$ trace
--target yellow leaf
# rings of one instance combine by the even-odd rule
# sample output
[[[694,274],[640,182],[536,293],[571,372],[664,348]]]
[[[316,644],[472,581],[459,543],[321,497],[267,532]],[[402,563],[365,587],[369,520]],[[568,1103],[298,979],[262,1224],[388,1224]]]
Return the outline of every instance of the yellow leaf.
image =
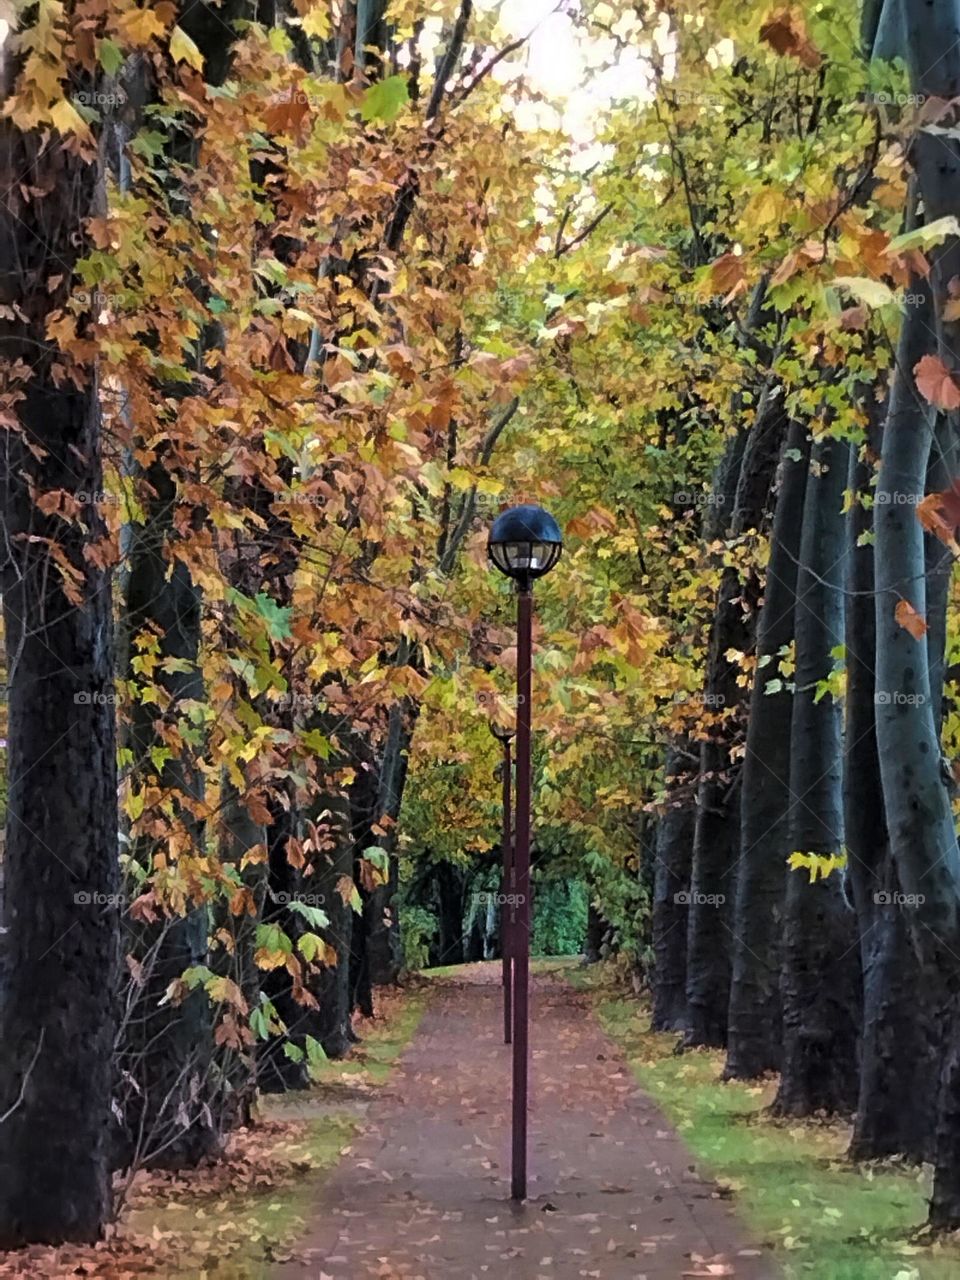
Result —
[[[51,118],[58,132],[63,135],[74,134],[83,138],[91,138],[89,127],[70,102],[66,99],[62,99],[54,105],[51,111]]]
[[[811,885],[819,878],[825,879],[835,870],[839,870],[845,867],[847,863],[846,853],[835,855],[822,855],[814,853],[793,852],[788,859],[788,864],[792,870],[807,869]]]
[[[175,61],[184,61],[198,71],[203,71],[203,56],[196,44],[178,24],[173,29],[170,41],[170,53]]]
[[[302,28],[307,35],[320,39],[327,39],[330,34],[329,16],[325,9],[322,5],[313,5],[302,17]]]
[[[135,9],[124,14],[120,17],[118,25],[124,42],[139,47],[146,46],[154,36],[163,36],[165,27],[154,8]]]

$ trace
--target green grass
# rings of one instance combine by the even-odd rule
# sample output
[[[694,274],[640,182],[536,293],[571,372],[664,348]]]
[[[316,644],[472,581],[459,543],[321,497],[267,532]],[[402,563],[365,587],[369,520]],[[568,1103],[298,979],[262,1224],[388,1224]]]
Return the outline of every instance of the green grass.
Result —
[[[357,1114],[334,1112],[306,1121],[299,1136],[274,1148],[274,1154],[289,1160],[294,1175],[264,1189],[236,1187],[219,1194],[188,1187],[163,1203],[138,1205],[124,1216],[123,1234],[154,1239],[164,1250],[161,1272],[169,1277],[221,1277],[226,1280],[266,1280],[304,1232],[323,1178],[335,1165],[360,1126]]]
[[[844,1158],[849,1135],[847,1126],[773,1121],[764,1114],[774,1087],[721,1081],[723,1054],[703,1051],[675,1055],[676,1035],[650,1033],[648,1011],[638,1001],[596,990],[596,1011],[605,1030],[624,1050],[638,1081],[657,1101],[708,1173],[733,1193],[741,1217],[756,1239],[773,1243],[778,1262],[788,1280],[955,1280],[960,1274],[960,1252],[951,1246],[917,1244],[915,1232],[925,1222],[928,1175],[902,1166],[854,1167]],[[577,987],[590,987],[592,978],[581,973],[572,976]]]
[[[324,1087],[335,1086],[339,1081],[356,1083],[358,1079],[374,1085],[380,1085],[386,1080],[392,1067],[415,1033],[426,1007],[428,996],[424,988],[412,988],[407,990],[398,1006],[392,1010],[391,1015],[381,1022],[365,1024],[362,1043],[346,1058],[339,1061],[329,1060],[312,1069],[311,1074],[315,1084]]]

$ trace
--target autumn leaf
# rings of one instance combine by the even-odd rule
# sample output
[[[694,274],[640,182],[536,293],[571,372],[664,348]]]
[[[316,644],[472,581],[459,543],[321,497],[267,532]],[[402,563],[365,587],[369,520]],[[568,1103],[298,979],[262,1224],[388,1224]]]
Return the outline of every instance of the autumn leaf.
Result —
[[[908,600],[900,600],[895,609],[895,620],[903,628],[916,640],[920,640],[927,632],[928,626],[922,615],[917,612]]]
[[[948,490],[927,495],[917,506],[916,513],[921,525],[945,544],[960,558],[960,547],[956,540],[956,531],[960,525],[960,480],[954,482]]]
[[[406,77],[399,75],[394,75],[383,79],[370,86],[364,94],[361,106],[361,116],[366,121],[376,120],[386,123],[394,120],[409,99],[409,92]]]
[[[173,28],[169,45],[171,57],[176,61],[184,61],[198,71],[203,71],[203,56],[197,45],[178,24]]]
[[[729,296],[739,291],[744,284],[745,274],[745,264],[741,255],[729,253],[723,255],[712,263],[709,272],[710,286],[715,293]]]
[[[809,69],[817,69],[821,62],[821,55],[808,35],[802,11],[796,7],[783,7],[772,12],[760,27],[760,38],[772,47],[779,54],[794,57]]]
[[[928,402],[938,408],[949,411],[960,408],[960,387],[950,370],[947,369],[940,357],[930,354],[922,357],[915,366],[913,371],[918,389]]]

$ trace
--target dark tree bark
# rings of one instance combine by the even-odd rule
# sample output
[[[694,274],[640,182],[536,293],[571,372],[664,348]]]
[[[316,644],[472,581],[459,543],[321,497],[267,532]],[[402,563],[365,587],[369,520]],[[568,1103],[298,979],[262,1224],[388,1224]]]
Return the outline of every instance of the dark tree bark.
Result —
[[[599,963],[601,956],[601,950],[606,923],[592,900],[588,905],[588,912],[584,951],[584,959],[587,964]]]
[[[857,1161],[901,1155],[918,1162],[932,1157],[939,1059],[937,1022],[922,985],[920,967],[914,951],[887,835],[876,733],[876,706],[886,703],[890,693],[875,688],[876,644],[874,546],[865,536],[872,531],[872,511],[858,502],[848,518],[848,570],[846,614],[846,656],[847,670],[844,782],[845,837],[861,942],[863,974],[863,1020],[859,1093],[850,1156]],[[879,456],[884,406],[868,399],[867,455]],[[873,468],[868,457],[852,458],[850,490],[872,496]],[[939,552],[927,545],[927,564],[940,564]],[[937,476],[930,474],[930,486],[937,489]]]
[[[914,945],[921,959],[923,987],[943,1023],[945,1046],[936,1137],[935,1175],[929,1222],[936,1228],[960,1228],[960,898],[960,855],[942,763],[927,642],[899,624],[905,602],[923,616],[927,606],[923,536],[912,509],[923,492],[933,433],[932,414],[916,388],[912,372],[919,357],[935,352],[955,377],[960,369],[960,323],[943,317],[952,279],[960,273],[960,239],[950,236],[930,254],[936,344],[917,307],[907,308],[884,436],[879,488],[891,496],[887,505],[875,515],[877,566],[877,687],[910,696],[877,708],[877,735],[890,844],[898,879],[912,909],[907,913]],[[960,92],[960,15],[954,0],[929,0],[913,5],[887,0],[878,27],[877,54],[905,57],[914,93],[955,105]],[[926,221],[954,215],[960,207],[960,146],[955,135],[956,105],[938,119],[938,132],[919,129],[910,151]]]
[[[431,964],[442,966],[463,963],[465,957],[463,932],[464,898],[463,872],[458,867],[447,861],[439,861],[436,865],[435,883],[438,910],[439,930],[436,954],[431,957]]]
[[[373,842],[386,853],[388,858],[385,884],[378,886],[367,896],[364,906],[367,958],[371,983],[377,986],[396,983],[402,964],[397,902],[399,889],[399,868],[395,852],[397,827],[406,779],[410,745],[419,708],[410,699],[401,699],[390,709],[387,734],[379,769],[376,821],[384,830]],[[412,655],[404,642],[399,656],[406,662]]]
[[[778,673],[777,658],[794,637],[794,611],[802,518],[809,463],[809,439],[806,427],[794,421],[790,428],[780,467],[779,489],[756,646],[757,666],[751,698],[743,771],[740,857],[732,931],[732,971],[726,1076],[748,1079],[779,1068],[781,1058],[780,941],[783,920],[784,866],[790,851],[790,750],[793,695]]]
[[[0,1246],[97,1240],[110,1210],[108,1145],[119,940],[114,658],[110,574],[93,549],[107,545],[102,516],[101,424],[96,369],[79,369],[47,339],[47,319],[63,306],[74,285],[74,263],[86,252],[85,221],[102,210],[100,159],[83,160],[59,138],[20,132],[8,118],[0,122],[0,172],[6,197],[0,221],[0,304],[0,340],[9,371],[19,359],[30,372],[15,409],[21,425],[3,430],[0,469],[3,529],[2,578],[9,707],[7,746],[10,764],[0,945]],[[37,497],[60,490],[67,496],[64,516],[37,510]],[[0,73],[0,82],[18,69],[11,55]],[[74,88],[94,90],[97,82],[81,75]]]
[[[817,686],[833,669],[831,650],[843,644],[843,596],[845,534],[842,501],[848,473],[846,443],[822,436],[814,445],[805,498],[795,605],[796,668],[790,751],[790,842],[794,852],[837,857],[843,850],[841,707],[830,693],[818,698]],[[814,879],[803,869],[787,869],[781,989],[783,1008],[783,1056],[780,1085],[773,1109],[781,1115],[806,1116],[820,1111],[845,1114],[854,1110],[857,1089],[860,973],[858,939],[853,916],[844,903],[840,873]]]
[[[738,682],[741,666],[727,656],[730,651],[747,651],[752,647],[754,619],[751,611],[757,583],[743,581],[737,568],[724,569],[711,631],[704,695],[706,711],[725,717],[710,728],[702,741],[688,912],[687,949],[687,1019],[685,1045],[723,1046],[726,1040],[730,976],[730,928],[726,917],[731,914],[736,865],[739,857],[739,796],[730,753],[734,740],[743,692]],[[728,530],[733,537],[761,526],[787,421],[776,393],[768,385],[744,448]]]
[[[308,882],[311,890],[316,892],[330,924],[320,934],[337,953],[336,965],[325,965],[314,989],[320,1008],[309,1020],[326,1054],[332,1058],[343,1058],[355,1040],[351,1024],[350,964],[355,911],[349,900],[345,901],[344,886],[352,881],[354,870],[354,853],[348,797],[338,793],[320,797],[313,802],[311,817],[315,827],[324,826],[330,848],[314,853],[315,869]]]
[[[686,1020],[686,938],[692,850],[694,831],[694,785],[690,775],[692,762],[688,744],[681,742],[668,752],[664,769],[666,794],[656,830],[654,890],[652,914],[654,966],[652,988],[653,994],[652,1029],[660,1031],[683,1031]]]
[[[130,920],[126,945],[144,964],[135,1007],[125,1016],[118,1054],[123,1075],[134,1087],[121,1090],[118,1104],[122,1112],[117,1159],[168,1168],[190,1167],[219,1148],[222,1099],[212,1071],[213,1009],[205,992],[198,987],[181,1002],[161,1002],[169,984],[190,967],[207,963],[208,911],[205,906],[188,908],[182,919],[169,918],[155,925]],[[160,725],[177,721],[183,701],[204,699],[200,666],[202,597],[184,562],[171,555],[180,485],[195,478],[181,464],[169,442],[135,441],[141,451],[153,453],[153,460],[137,473],[146,522],[130,534],[129,570],[126,576],[126,611],[129,637],[144,629],[157,637],[158,680],[171,699],[163,714],[151,703],[136,702],[128,740],[134,756],[132,771],[140,786],[153,777],[174,796],[179,821],[196,854],[204,846],[205,828],[188,813],[189,800],[201,798],[200,775],[185,753],[156,770],[150,751],[165,744]],[[182,6],[181,24],[203,53],[206,83],[218,85],[226,78],[234,36],[230,23],[240,11],[240,0],[229,0],[217,13],[189,4]],[[190,167],[196,163],[200,141],[181,123],[170,127],[165,149],[171,160]],[[153,837],[138,840],[134,851],[142,867],[150,870],[158,841]],[[192,354],[191,374],[201,377],[204,350],[213,342],[207,331]],[[164,659],[185,661],[192,668],[183,674],[163,671]],[[183,206],[182,192],[170,190],[172,204]],[[165,389],[175,399],[182,386]]]

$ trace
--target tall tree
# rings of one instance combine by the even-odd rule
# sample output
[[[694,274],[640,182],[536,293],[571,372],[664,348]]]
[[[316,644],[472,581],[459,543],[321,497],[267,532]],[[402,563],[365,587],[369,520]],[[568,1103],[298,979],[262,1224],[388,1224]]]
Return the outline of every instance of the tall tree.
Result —
[[[692,862],[687,943],[687,1044],[722,1046],[726,1042],[730,973],[730,929],[725,917],[732,914],[736,866],[739,854],[740,781],[731,758],[737,716],[743,700],[737,655],[752,648],[757,588],[756,576],[728,564],[723,571],[712,625],[704,688],[704,705],[718,722],[707,731],[702,744]],[[763,389],[754,423],[745,434],[739,466],[729,466],[727,489],[731,497],[728,536],[739,537],[762,526],[787,422],[777,387],[769,376]]]
[[[731,1078],[752,1078],[779,1067],[781,1055],[780,983],[780,940],[783,923],[784,865],[790,852],[790,753],[793,694],[780,670],[794,637],[794,609],[805,491],[809,466],[809,434],[804,424],[792,422],[781,459],[775,516],[757,631],[755,675],[751,697],[743,770],[739,860],[732,928],[732,969],[726,1071]]]
[[[834,653],[843,646],[843,587],[846,546],[842,507],[848,468],[848,446],[841,440],[823,434],[814,442],[804,502],[795,609],[796,662],[789,773],[791,866],[786,875],[781,994],[783,1005],[783,1061],[774,1110],[785,1115],[810,1115],[818,1111],[849,1113],[856,1102],[859,971],[859,945],[853,915],[844,903],[839,875],[831,860],[843,859],[841,706],[827,684],[833,672]]]
[[[118,951],[118,869],[114,670],[109,544],[104,526],[101,424],[97,371],[89,357],[97,300],[77,306],[75,265],[88,249],[87,222],[103,209],[103,163],[98,142],[65,97],[37,106],[36,76],[50,84],[49,47],[65,50],[74,89],[93,101],[104,85],[101,69],[73,45],[77,6],[70,4],[27,25],[4,53],[1,92],[11,100],[0,121],[0,167],[5,195],[0,231],[0,330],[6,375],[2,462],[3,540],[2,580],[9,705],[7,744],[11,766],[4,855],[0,974],[0,1023],[5,1049],[0,1059],[0,1247],[98,1239],[110,1208],[108,1146]],[[58,93],[65,65],[52,68]]]

